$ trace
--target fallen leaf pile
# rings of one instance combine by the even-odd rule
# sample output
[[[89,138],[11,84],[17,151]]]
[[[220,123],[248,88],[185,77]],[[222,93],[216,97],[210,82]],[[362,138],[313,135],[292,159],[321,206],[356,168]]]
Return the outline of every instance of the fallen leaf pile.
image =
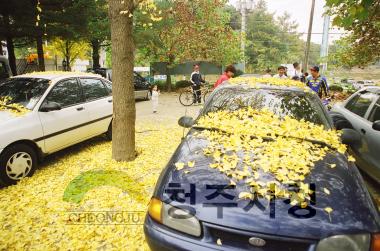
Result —
[[[13,115],[17,116],[21,116],[31,111],[19,104],[15,103],[11,103],[9,102],[13,99],[11,97],[7,96],[3,97],[0,97],[0,111],[8,111],[12,113]]]
[[[139,155],[134,162],[114,162],[111,157],[111,143],[99,137],[48,157],[41,168],[37,170],[33,177],[24,179],[16,185],[0,189],[0,250],[149,250],[144,237],[142,225],[150,198],[159,175],[173,153],[180,141],[182,130],[177,126],[170,126],[150,125],[145,123],[137,127],[136,142]],[[90,212],[123,212],[140,211],[139,225],[96,225],[91,223],[86,225],[73,225],[69,217],[71,211]],[[88,182],[77,190],[80,181],[79,177]],[[79,194],[84,189],[90,189],[86,194]]]
[[[217,111],[200,118],[196,126],[205,129],[196,133],[194,136],[208,140],[208,145],[203,151],[205,155],[213,158],[209,168],[217,169],[231,179],[231,184],[243,183],[250,187],[250,192],[243,192],[238,197],[242,199],[253,199],[255,194],[269,199],[268,191],[275,191],[275,197],[290,198],[292,205],[299,204],[306,206],[305,202],[309,199],[309,186],[303,182],[314,166],[317,161],[322,160],[329,151],[337,151],[344,154],[347,147],[340,142],[339,132],[332,130],[325,130],[322,125],[317,125],[303,120],[299,121],[288,116],[281,118],[267,110],[258,110],[248,107],[234,111]],[[297,193],[288,190],[286,184],[298,184],[301,190]],[[325,193],[331,192],[326,188]]]
[[[297,87],[304,90],[304,91],[308,91],[311,89],[308,87],[303,83],[302,82],[289,79],[268,78],[264,78],[246,77],[237,77],[229,80],[230,85],[231,84],[246,84],[252,87],[257,87],[261,84],[264,84],[272,86],[285,87]]]

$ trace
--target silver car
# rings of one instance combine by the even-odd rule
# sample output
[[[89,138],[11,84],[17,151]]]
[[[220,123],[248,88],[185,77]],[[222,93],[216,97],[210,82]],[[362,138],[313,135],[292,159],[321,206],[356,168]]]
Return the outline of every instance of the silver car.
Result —
[[[345,102],[335,105],[332,110],[331,113],[334,123],[337,129],[348,128],[354,128],[358,133],[358,142],[351,147],[352,152],[355,156],[357,165],[379,183],[380,183],[380,87],[367,87],[360,90],[347,99]]]

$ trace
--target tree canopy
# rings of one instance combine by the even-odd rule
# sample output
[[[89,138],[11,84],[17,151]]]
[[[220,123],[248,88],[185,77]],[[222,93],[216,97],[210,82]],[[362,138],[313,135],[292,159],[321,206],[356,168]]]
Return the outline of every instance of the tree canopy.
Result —
[[[338,44],[339,48],[337,52],[334,56],[337,61],[342,65],[351,67],[356,66],[360,66],[362,67],[380,60],[380,0],[364,0],[360,1],[350,0],[327,0],[326,4],[329,8],[327,13],[333,16],[333,24],[350,32],[350,35],[342,39]]]

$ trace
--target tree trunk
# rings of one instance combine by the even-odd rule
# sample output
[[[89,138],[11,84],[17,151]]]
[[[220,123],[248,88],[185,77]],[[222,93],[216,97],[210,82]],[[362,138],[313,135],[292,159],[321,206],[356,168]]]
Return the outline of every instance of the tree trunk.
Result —
[[[109,15],[111,27],[112,58],[113,82],[113,122],[112,127],[113,131],[112,152],[112,157],[117,161],[132,161],[135,157],[135,124],[136,114],[133,79],[134,56],[133,25],[133,19],[127,14],[120,14],[121,11],[128,10],[128,13],[133,13],[133,0],[109,0]]]
[[[38,59],[38,67],[39,71],[45,71],[44,53],[43,48],[43,43],[42,38],[39,34],[36,38],[37,49]]]
[[[166,78],[166,83],[167,91],[170,92],[171,92],[172,86],[171,76],[170,73],[167,73]]]
[[[98,40],[93,40],[91,41],[92,49],[92,54],[93,64],[93,68],[100,68],[100,56],[99,54],[100,44]]]
[[[7,44],[8,57],[9,63],[12,73],[14,76],[18,74],[17,71],[16,59],[14,50],[14,46],[12,37],[8,36],[7,36],[6,40]]]

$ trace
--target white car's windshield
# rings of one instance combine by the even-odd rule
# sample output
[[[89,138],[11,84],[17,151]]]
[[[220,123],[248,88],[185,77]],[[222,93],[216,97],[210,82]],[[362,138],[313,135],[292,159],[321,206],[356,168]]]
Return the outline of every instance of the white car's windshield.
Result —
[[[13,78],[8,80],[0,85],[0,97],[2,98],[9,97],[10,99],[9,103],[17,103],[22,105],[28,109],[33,109],[42,96],[45,92],[49,86],[49,80],[45,79],[33,78]]]

